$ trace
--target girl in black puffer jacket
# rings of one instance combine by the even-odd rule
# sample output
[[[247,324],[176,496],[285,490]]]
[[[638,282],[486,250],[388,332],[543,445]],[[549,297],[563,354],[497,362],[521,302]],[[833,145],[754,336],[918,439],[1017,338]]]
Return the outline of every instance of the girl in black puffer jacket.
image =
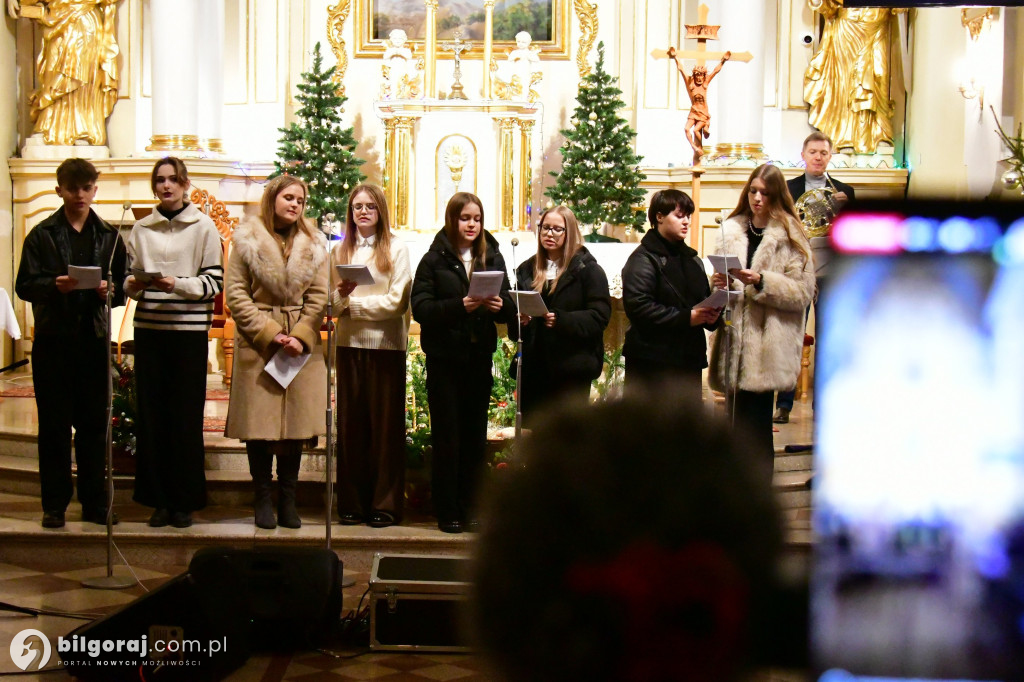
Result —
[[[559,206],[545,212],[541,217],[538,233],[538,249],[536,255],[521,263],[516,271],[517,289],[539,291],[549,311],[544,318],[522,317],[523,363],[520,402],[525,421],[530,424],[538,413],[538,408],[553,400],[585,401],[589,398],[591,382],[601,374],[603,363],[603,333],[610,320],[611,306],[606,274],[596,260],[584,246],[575,215],[566,206]],[[510,337],[515,338],[518,332],[517,324],[509,327]]]
[[[515,312],[509,295],[508,277],[504,275],[500,295],[485,299],[468,297],[470,278],[475,271],[507,271],[495,238],[484,230],[483,209],[479,198],[469,193],[456,193],[447,204],[444,226],[417,267],[411,294],[412,314],[421,327],[421,346],[426,356],[427,386],[433,450],[432,495],[439,528],[452,534],[475,529],[475,520],[472,510],[477,481],[484,464],[488,407],[492,384],[492,359],[497,339],[496,322],[506,322]]]

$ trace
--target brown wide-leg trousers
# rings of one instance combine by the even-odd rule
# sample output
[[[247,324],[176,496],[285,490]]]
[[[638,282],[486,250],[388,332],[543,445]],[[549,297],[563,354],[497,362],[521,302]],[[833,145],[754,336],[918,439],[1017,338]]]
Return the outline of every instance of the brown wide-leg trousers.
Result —
[[[406,355],[404,351],[368,349],[338,346],[337,351],[337,454],[338,458],[337,489],[339,514],[352,513],[365,520],[374,511],[390,513],[399,522],[403,513],[405,468],[405,409]]]

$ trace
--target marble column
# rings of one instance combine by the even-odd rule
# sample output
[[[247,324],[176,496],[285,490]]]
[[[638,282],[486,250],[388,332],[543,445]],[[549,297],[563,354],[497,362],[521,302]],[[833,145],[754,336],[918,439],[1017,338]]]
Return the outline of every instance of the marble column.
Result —
[[[491,81],[492,77],[490,68],[493,57],[493,15],[495,0],[484,0],[485,14],[485,31],[484,46],[483,69],[483,98],[486,100],[492,99],[492,86]]]
[[[424,56],[424,98],[433,99],[437,97],[436,82],[437,39],[436,22],[436,16],[438,8],[438,0],[425,0],[425,8],[426,12],[425,23]]]
[[[224,96],[224,38],[225,10],[223,1],[211,2],[200,2],[202,13],[198,17],[195,46],[198,56],[197,91],[198,133],[201,148],[209,152],[219,154],[223,152],[222,129],[222,119]]]
[[[198,103],[199,91],[193,84],[199,71],[199,51],[190,47],[184,48],[181,36],[194,35],[201,21],[198,0],[150,0],[151,43],[153,133],[147,151],[164,152],[200,152]]]
[[[711,132],[717,143],[706,158],[709,163],[726,162],[741,159],[758,163],[766,158],[763,151],[764,79],[766,63],[764,32],[765,18],[765,3],[746,0],[719,0],[709,11],[709,23],[722,26],[719,32],[720,40],[707,43],[709,51],[749,52],[754,57],[749,63],[727,62],[712,84],[711,89],[717,92],[717,107],[712,108]],[[708,61],[707,66],[709,73],[717,66],[717,62]]]

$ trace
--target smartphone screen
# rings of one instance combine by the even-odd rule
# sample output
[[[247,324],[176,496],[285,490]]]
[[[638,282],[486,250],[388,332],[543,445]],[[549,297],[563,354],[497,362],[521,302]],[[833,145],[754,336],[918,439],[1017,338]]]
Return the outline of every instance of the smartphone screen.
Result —
[[[902,202],[890,205],[863,205],[839,217],[831,230],[835,256],[819,298],[817,330],[815,432],[816,473],[813,490],[815,558],[811,589],[811,653],[818,679],[827,681],[863,679],[1024,680],[1024,219],[1024,206]]]

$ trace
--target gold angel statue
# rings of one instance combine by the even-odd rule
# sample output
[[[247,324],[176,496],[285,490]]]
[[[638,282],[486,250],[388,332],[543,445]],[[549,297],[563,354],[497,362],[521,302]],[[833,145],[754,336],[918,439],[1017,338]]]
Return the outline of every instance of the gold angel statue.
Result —
[[[840,0],[808,0],[810,8],[824,16],[825,23],[819,50],[812,58],[805,74],[804,97],[810,106],[809,123],[831,138],[835,149],[865,154],[875,153],[881,143],[893,143],[892,106],[889,89],[890,71],[890,41],[891,19],[896,10],[872,8],[845,8]]]
[[[117,99],[119,50],[116,40],[116,0],[46,0],[42,3],[26,1],[23,9],[17,0],[7,0],[8,11],[12,17],[35,17],[45,29],[37,62],[37,78],[39,86],[30,99],[30,110],[34,132],[42,134],[45,143],[51,145],[71,145],[77,143],[106,145],[105,120],[110,114]]]

